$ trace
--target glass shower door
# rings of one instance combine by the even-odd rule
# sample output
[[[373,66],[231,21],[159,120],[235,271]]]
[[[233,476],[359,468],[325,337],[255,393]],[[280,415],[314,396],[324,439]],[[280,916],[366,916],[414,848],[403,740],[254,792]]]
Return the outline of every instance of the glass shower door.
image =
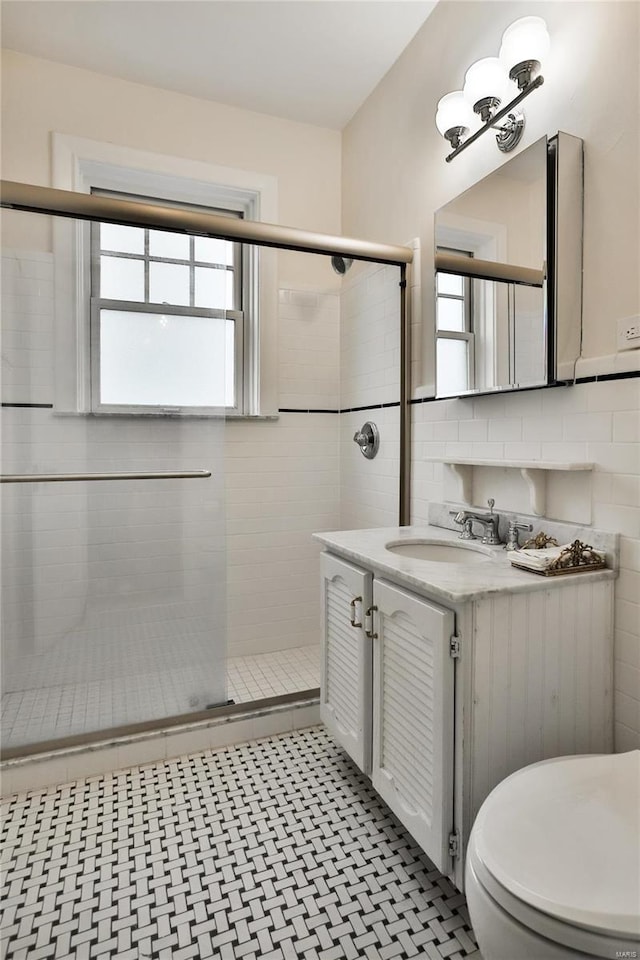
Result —
[[[100,302],[94,289],[83,307],[78,277],[87,276],[78,260],[88,252],[89,225],[12,211],[4,215],[2,311],[2,487],[2,748],[10,754],[69,738],[153,725],[226,703],[226,559],[224,497],[224,411],[189,414],[195,383],[225,341],[225,315],[207,327],[202,309],[183,309],[178,317],[167,309],[175,292],[163,290],[164,301],[132,313],[115,309],[112,292]],[[111,402],[119,394],[127,411],[100,410],[94,399],[97,362]],[[130,271],[135,255],[115,264]],[[224,362],[216,373],[224,378]]]

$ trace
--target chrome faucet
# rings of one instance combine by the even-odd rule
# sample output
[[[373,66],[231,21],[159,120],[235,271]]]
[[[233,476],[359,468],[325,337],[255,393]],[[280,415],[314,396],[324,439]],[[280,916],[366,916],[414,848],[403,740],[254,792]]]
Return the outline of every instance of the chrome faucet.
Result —
[[[488,514],[484,513],[483,514],[465,510],[455,512],[451,511],[454,516],[454,522],[463,525],[463,531],[460,535],[460,539],[478,539],[473,535],[472,528],[474,522],[481,524],[483,528],[483,535],[480,541],[484,544],[493,545],[497,545],[501,543],[498,532],[500,516],[492,511],[496,501],[492,497],[488,501],[490,511]]]
[[[464,511],[449,511],[450,515],[454,517],[454,522],[463,525],[463,529],[459,536],[460,539],[469,540],[474,540],[478,538],[473,534],[472,525],[472,518],[467,515]]]

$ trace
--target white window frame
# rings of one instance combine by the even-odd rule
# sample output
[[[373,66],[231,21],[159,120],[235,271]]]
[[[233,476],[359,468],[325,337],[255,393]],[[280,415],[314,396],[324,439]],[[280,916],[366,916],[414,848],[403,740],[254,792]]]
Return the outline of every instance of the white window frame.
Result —
[[[54,133],[52,137],[53,187],[87,193],[93,188],[133,194],[206,207],[236,209],[249,220],[277,222],[277,179],[271,176],[126,148],[115,145]],[[54,217],[53,224],[56,317],[55,348],[56,380],[54,409],[59,412],[92,413],[90,324],[91,270],[90,223]],[[246,244],[244,248],[243,267],[251,278],[245,289],[243,391],[237,409],[223,414],[229,416],[268,416],[277,414],[277,251]],[[184,408],[184,415],[195,415],[189,408]]]
[[[160,305],[148,301],[134,302],[123,299],[111,300],[103,298],[100,294],[101,247],[99,240],[99,222],[90,222],[91,270],[90,332],[91,374],[91,399],[93,412],[156,415],[241,415],[245,408],[245,373],[244,344],[248,337],[245,329],[250,320],[244,307],[252,285],[251,260],[243,243],[234,243],[234,309],[205,309],[194,306]],[[167,312],[174,316],[197,316],[232,320],[234,325],[234,404],[215,407],[193,406],[176,407],[164,404],[142,406],[124,403],[108,404],[101,400],[101,310],[123,310],[134,313],[150,313]],[[101,190],[98,195],[113,196],[117,199],[154,203],[155,199]],[[146,252],[142,255],[122,254],[128,258],[142,259],[145,264],[145,277],[149,262],[163,259],[151,257]],[[217,209],[210,211],[217,214],[242,216],[242,210],[235,210],[228,206],[225,210]]]
[[[473,390],[475,386],[475,342],[474,319],[473,284],[471,278],[465,276],[459,277],[462,281],[462,294],[442,293],[438,291],[437,275],[436,277],[436,343],[441,340],[456,340],[465,342],[467,346],[467,390]],[[463,310],[463,331],[458,331],[447,328],[439,328],[438,321],[439,304],[441,300],[452,300],[461,302]],[[468,250],[456,249],[444,246],[438,246],[437,251],[454,253],[460,256],[473,257],[473,252]],[[437,379],[438,395],[446,396],[446,392],[442,393]],[[438,370],[435,374],[438,378]]]
[[[475,219],[455,214],[438,212],[435,242],[437,247],[446,247],[470,252],[477,259],[507,261],[507,231],[503,223]],[[473,393],[489,384],[498,383],[497,354],[496,342],[500,335],[496,321],[496,305],[492,284],[483,284],[481,296],[475,296],[473,306],[473,327],[475,335],[473,388],[468,392]],[[438,394],[436,369],[436,396]]]

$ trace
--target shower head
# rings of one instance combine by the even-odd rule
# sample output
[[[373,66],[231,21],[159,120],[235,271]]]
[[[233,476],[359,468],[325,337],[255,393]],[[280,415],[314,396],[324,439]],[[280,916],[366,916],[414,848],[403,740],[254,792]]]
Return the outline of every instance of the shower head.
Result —
[[[353,263],[353,259],[348,258],[344,258],[340,256],[331,256],[331,264],[335,272],[340,275],[345,275]]]

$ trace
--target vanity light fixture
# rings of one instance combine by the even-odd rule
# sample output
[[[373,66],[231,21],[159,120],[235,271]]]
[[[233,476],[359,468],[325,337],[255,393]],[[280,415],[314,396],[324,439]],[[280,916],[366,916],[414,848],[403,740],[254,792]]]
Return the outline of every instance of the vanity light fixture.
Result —
[[[525,121],[523,113],[516,109],[523,99],[544,83],[544,79],[540,73],[541,63],[549,49],[550,41],[545,22],[541,17],[531,16],[518,19],[504,31],[499,56],[483,58],[470,66],[465,75],[464,90],[447,94],[439,100],[436,116],[436,126],[443,137],[449,141],[454,150],[445,158],[449,162],[490,128],[496,131],[496,142],[501,152],[511,152],[519,142],[523,134]]]

